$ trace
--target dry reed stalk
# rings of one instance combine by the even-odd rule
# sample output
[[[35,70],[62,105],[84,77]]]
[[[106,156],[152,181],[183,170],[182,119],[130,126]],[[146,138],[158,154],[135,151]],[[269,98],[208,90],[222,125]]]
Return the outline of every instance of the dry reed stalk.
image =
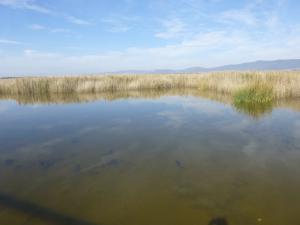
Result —
[[[256,84],[265,85],[272,88],[274,99],[300,97],[300,71],[283,71],[271,72],[273,71],[259,72],[223,72],[196,74],[180,74],[158,75],[131,75],[97,76],[52,77],[29,77],[5,79],[0,79],[0,95],[40,95],[78,93],[98,93],[102,92],[150,90],[174,89],[183,88],[194,88],[232,95],[241,90],[251,87]]]

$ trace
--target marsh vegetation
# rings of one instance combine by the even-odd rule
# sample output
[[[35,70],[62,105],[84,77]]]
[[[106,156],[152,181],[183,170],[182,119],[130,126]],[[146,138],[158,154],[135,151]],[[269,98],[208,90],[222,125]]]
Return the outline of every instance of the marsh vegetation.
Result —
[[[223,72],[199,74],[180,74],[158,75],[134,75],[94,76],[60,77],[31,77],[0,79],[0,99],[13,99],[22,104],[43,103],[61,103],[84,102],[93,101],[99,99],[112,100],[122,98],[156,98],[166,95],[189,95],[207,97],[234,105],[238,111],[257,117],[271,111],[273,107],[282,104],[283,101],[296,99],[300,97],[300,71],[282,71],[272,72]]]
[[[279,72],[225,72],[198,74],[181,74],[159,75],[138,75],[92,76],[62,77],[29,77],[5,79],[0,79],[0,95],[19,96],[45,96],[61,94],[90,93],[125,91],[156,90],[182,89],[191,88],[203,91],[213,91],[219,93],[232,95],[237,102],[270,102],[275,99],[290,98],[300,97],[300,71],[281,71]]]

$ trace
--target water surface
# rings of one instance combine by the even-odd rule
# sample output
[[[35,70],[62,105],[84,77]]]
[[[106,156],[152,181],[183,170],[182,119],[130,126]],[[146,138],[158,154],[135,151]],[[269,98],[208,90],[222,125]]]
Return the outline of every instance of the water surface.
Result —
[[[265,109],[254,109],[234,107],[224,96],[215,97],[184,94],[152,95],[121,95],[90,98],[84,97],[57,99],[32,99],[4,100],[0,101],[0,224],[9,225],[61,224],[146,225],[207,225],[212,221],[220,221],[211,225],[223,225],[225,220],[230,225],[293,225],[300,224],[300,110],[300,101],[284,102],[278,103]]]

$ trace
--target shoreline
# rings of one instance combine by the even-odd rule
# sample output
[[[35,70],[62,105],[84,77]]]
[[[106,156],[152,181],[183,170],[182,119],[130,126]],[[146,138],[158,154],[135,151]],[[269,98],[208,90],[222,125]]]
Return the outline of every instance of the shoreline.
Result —
[[[230,95],[239,101],[257,101],[259,102],[270,101],[274,99],[295,98],[300,98],[300,71],[254,71],[250,72],[220,72],[196,74],[163,74],[133,75],[86,76],[43,77],[28,77],[6,78],[0,79],[0,96],[37,96],[77,94],[82,94],[124,91],[159,90],[186,89],[197,89],[201,91],[209,91],[223,94]]]

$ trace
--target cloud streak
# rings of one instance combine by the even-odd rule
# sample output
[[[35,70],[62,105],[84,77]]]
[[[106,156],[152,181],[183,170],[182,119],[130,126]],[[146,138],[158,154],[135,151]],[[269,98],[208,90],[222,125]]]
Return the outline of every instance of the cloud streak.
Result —
[[[157,33],[156,32],[155,37],[165,39],[178,38],[182,36],[184,34],[186,25],[185,24],[183,21],[177,18],[174,18],[174,19],[162,21],[162,26],[163,26],[165,30]]]
[[[105,30],[112,33],[123,33],[128,31],[132,29],[135,25],[138,19],[138,17],[128,16],[116,15],[112,15],[108,17],[101,20],[102,24],[106,27]]]
[[[34,11],[45,14],[55,14],[53,11],[46,8],[38,5],[36,4],[31,0],[0,0],[0,5],[7,6],[17,9],[25,9]]]
[[[69,15],[65,14],[66,13],[57,12],[48,8],[42,6],[35,3],[34,0],[0,0],[0,5],[10,7],[14,9],[18,9],[29,10],[39,13],[46,14],[48,15],[61,17],[70,22],[71,23],[79,25],[91,25],[91,22],[90,22],[86,20]]]
[[[92,23],[86,20],[80,19],[76,17],[72,16],[67,16],[69,15],[65,16],[64,15],[65,19],[74,24],[81,25],[91,25]]]
[[[37,31],[48,31],[52,33],[70,33],[70,30],[63,28],[50,28],[43,25],[37,24],[32,24],[28,26],[29,29]]]
[[[177,44],[146,48],[128,48],[122,51],[109,51],[105,53],[78,56],[47,52],[42,52],[30,49],[25,50],[23,56],[17,57],[2,57],[0,64],[0,74],[5,75],[10,75],[7,73],[20,74],[28,73],[35,75],[41,75],[41,71],[50,71],[55,74],[77,73],[96,73],[108,71],[139,69],[149,69],[168,68],[177,69],[199,65],[208,67],[244,61],[249,61],[261,59],[295,58],[299,57],[300,47],[300,31],[296,30],[288,30],[289,35],[284,35],[280,38],[275,40],[263,39],[259,42],[249,37],[248,32],[224,31],[200,33]]]
[[[4,39],[0,39],[0,44],[15,45],[21,45],[25,44],[25,43],[13,40]]]

